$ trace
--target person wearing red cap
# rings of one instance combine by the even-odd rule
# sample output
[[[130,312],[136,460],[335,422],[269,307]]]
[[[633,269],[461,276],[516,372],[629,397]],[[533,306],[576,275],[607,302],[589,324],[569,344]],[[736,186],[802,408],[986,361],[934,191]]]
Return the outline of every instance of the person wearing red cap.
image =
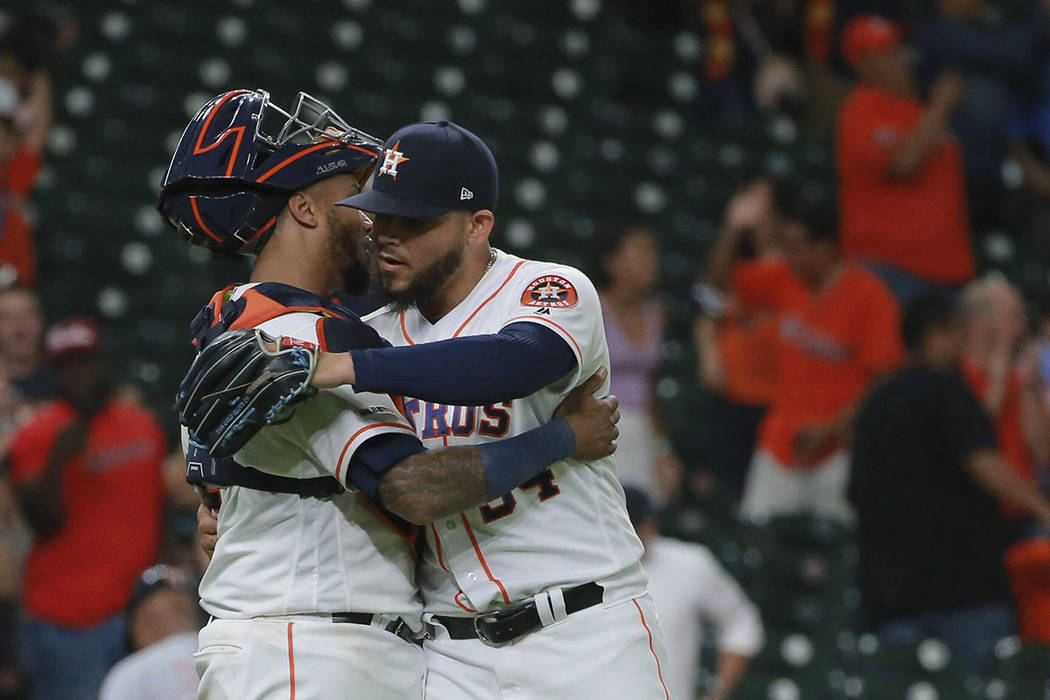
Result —
[[[951,295],[974,276],[974,263],[970,240],[961,150],[947,129],[949,118],[963,97],[965,87],[960,77],[947,71],[934,82],[925,105],[917,98],[910,53],[903,44],[901,29],[882,17],[867,15],[852,20],[843,28],[842,53],[860,79],[839,110],[836,128],[836,157],[839,179],[843,254],[864,262],[885,280],[902,304],[928,290]]]
[[[122,615],[138,573],[154,562],[160,542],[160,519],[163,494],[161,464],[167,450],[159,421],[147,409],[115,397],[104,366],[98,327],[88,319],[71,319],[52,328],[45,338],[46,353],[56,372],[59,399],[45,406],[13,436],[5,458],[22,511],[35,537],[25,568],[23,601],[26,619],[21,632],[20,647],[33,698],[96,698],[102,678],[124,651],[124,624]],[[112,547],[115,536],[121,545]]]

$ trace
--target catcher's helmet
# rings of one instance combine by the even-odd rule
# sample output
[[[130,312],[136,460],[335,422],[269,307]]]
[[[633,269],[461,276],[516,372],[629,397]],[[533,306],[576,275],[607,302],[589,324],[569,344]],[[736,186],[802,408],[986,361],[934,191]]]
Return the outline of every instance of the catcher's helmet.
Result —
[[[222,254],[239,255],[255,254],[267,241],[277,217],[291,193],[332,175],[354,171],[375,162],[382,141],[351,127],[329,107],[306,93],[299,93],[291,114],[273,104],[264,90],[235,90],[218,95],[204,105],[192,119],[180,139],[164,179],[157,208],[187,241]]]

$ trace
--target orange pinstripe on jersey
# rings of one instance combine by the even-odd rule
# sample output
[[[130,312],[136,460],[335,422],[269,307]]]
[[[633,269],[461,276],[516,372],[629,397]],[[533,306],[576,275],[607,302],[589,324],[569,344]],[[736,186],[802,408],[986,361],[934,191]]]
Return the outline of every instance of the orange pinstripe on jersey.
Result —
[[[510,603],[509,596],[503,582],[494,577],[481,551],[476,537],[470,525],[469,521],[462,512],[460,515],[478,558],[489,580],[496,584],[500,590],[505,603]]]
[[[461,590],[457,592],[454,598],[454,602],[461,608],[469,613],[476,613],[477,610],[467,605],[460,600],[460,596],[463,595],[463,591]]]
[[[430,523],[431,530],[434,536],[436,553],[440,565],[446,572],[450,572],[443,560],[443,553],[439,535],[434,524]]]
[[[520,267],[525,264],[526,260],[521,260],[515,266],[500,286],[474,310],[452,336],[454,338],[459,336],[459,335],[476,315],[490,302],[498,295],[514,276]]]
[[[409,336],[406,328],[404,311],[402,311],[400,315],[400,323],[402,334],[409,346],[410,345],[414,345],[415,343]]]
[[[495,298],[510,281],[522,265],[528,261],[522,260],[514,267],[506,278],[497,289],[476,308],[456,331],[451,337],[455,338],[460,334],[474,317],[490,302]],[[414,340],[409,336],[405,321],[405,313],[403,310],[400,314],[400,326],[402,334],[406,341],[410,345],[415,345]]]
[[[359,491],[357,494],[358,498],[372,514],[376,516],[380,521],[393,531],[411,547],[414,558],[418,560],[420,553],[417,544],[421,528],[401,519],[397,516],[385,511],[364,493]]]

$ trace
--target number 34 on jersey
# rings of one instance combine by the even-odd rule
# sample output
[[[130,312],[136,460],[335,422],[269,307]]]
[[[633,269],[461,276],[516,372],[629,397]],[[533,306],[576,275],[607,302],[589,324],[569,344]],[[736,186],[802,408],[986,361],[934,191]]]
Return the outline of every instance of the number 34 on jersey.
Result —
[[[407,416],[422,440],[441,439],[443,444],[448,444],[450,438],[456,438],[458,443],[462,438],[470,438],[476,435],[496,439],[503,437],[507,434],[511,420],[510,411],[513,403],[505,402],[483,406],[451,406],[407,398],[404,405]],[[545,501],[558,495],[562,489],[555,483],[553,471],[549,468],[517,487],[524,491],[533,490],[540,501]],[[512,492],[504,496],[501,502],[495,505],[487,504],[480,507],[481,517],[486,524],[508,516],[516,509],[517,501]]]

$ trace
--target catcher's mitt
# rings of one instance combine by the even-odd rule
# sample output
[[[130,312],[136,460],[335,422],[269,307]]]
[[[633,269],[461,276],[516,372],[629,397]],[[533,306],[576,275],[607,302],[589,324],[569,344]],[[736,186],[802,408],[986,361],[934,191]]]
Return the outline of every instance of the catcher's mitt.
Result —
[[[193,440],[204,447],[216,458],[230,457],[265,425],[280,422],[290,417],[293,405],[314,395],[317,391],[309,384],[317,362],[317,347],[309,343],[286,337],[274,338],[257,329],[226,331],[210,343],[198,356],[180,384],[174,407],[181,424],[189,428]],[[276,350],[270,351],[264,343],[275,344]]]

